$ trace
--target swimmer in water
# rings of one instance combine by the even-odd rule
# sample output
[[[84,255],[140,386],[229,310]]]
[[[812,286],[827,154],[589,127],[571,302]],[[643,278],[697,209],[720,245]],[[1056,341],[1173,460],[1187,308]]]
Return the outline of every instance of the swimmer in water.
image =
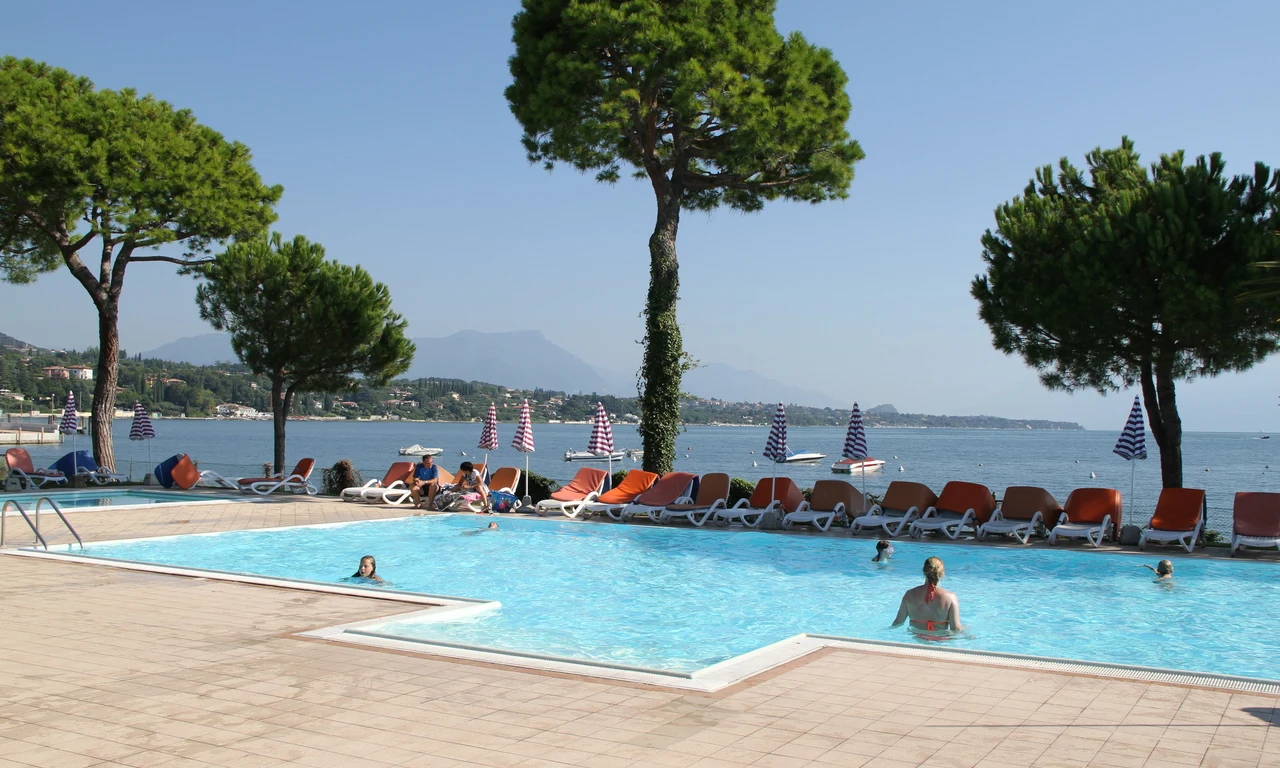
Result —
[[[1156,580],[1160,581],[1172,579],[1174,571],[1174,566],[1170,560],[1165,559],[1160,561],[1155,567],[1144,563],[1141,567],[1151,570],[1156,574]]]
[[[928,632],[947,630],[958,632],[962,630],[958,600],[955,593],[937,587],[945,574],[943,562],[938,557],[930,557],[925,562],[923,568],[925,583],[921,586],[910,589],[904,594],[893,626],[899,626],[909,619],[912,630]]]
[[[370,555],[361,558],[358,569],[350,578],[360,578],[382,583],[383,579],[376,574],[376,561],[374,557]]]
[[[877,552],[876,556],[872,558],[872,562],[884,563],[889,561],[894,553],[894,548],[891,541],[882,539],[877,543],[876,548]]]
[[[460,535],[473,536],[481,534],[488,530],[499,530],[499,526],[497,522],[490,522],[486,528],[480,529],[474,529],[463,531]]]
[[[488,526],[487,525],[487,530],[498,530],[499,526],[497,522],[490,522]]]

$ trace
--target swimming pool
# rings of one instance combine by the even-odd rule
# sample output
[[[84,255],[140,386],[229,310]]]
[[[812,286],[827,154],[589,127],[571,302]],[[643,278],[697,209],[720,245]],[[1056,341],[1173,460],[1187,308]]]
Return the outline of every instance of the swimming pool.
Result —
[[[109,507],[115,508],[167,504],[218,503],[245,500],[237,498],[219,498],[208,494],[177,491],[106,488],[98,489],[72,490],[65,491],[49,489],[13,494],[0,494],[0,505],[10,500],[18,501],[29,514],[33,510],[38,499],[45,497],[55,500],[63,510]],[[15,515],[16,511],[10,510],[8,514]]]
[[[946,586],[960,595],[967,632],[945,644],[949,647],[1280,680],[1280,642],[1258,627],[1259,608],[1280,599],[1273,563],[1178,559],[1175,581],[1156,584],[1140,565],[1160,557],[899,542],[892,563],[872,564],[873,540],[777,535],[753,531],[697,530],[502,518],[500,531],[480,531],[489,520],[470,516],[430,516],[282,529],[202,534],[86,545],[90,556],[337,583],[354,572],[361,555],[376,555],[379,574],[397,589],[500,601],[501,608],[446,622],[427,616],[394,617],[377,623],[378,634],[678,672],[696,671],[800,633],[903,642],[915,640],[907,629],[889,627],[903,590],[921,583],[920,564],[930,554],[945,558]]]

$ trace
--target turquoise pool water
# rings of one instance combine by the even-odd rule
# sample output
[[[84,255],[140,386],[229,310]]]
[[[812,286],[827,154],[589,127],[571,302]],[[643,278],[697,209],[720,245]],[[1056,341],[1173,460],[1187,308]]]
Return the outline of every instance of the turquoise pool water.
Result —
[[[411,637],[689,672],[802,632],[912,642],[909,630],[890,627],[903,590],[921,583],[920,568],[926,556],[941,555],[946,565],[945,585],[959,594],[967,633],[948,642],[964,648],[1255,677],[1280,680],[1280,641],[1261,626],[1280,597],[1275,563],[1177,559],[1173,583],[1156,583],[1141,565],[1167,555],[1127,556],[1074,551],[956,547],[903,540],[889,565],[873,564],[874,540],[802,537],[735,530],[697,530],[503,518],[497,531],[480,531],[490,520],[471,516],[437,516],[262,531],[244,531],[87,545],[86,555],[337,583],[353,574],[362,555],[376,555],[379,574],[397,589],[502,601],[501,609],[454,622],[390,620],[376,630]]]
[[[0,495],[0,505],[9,500],[18,501],[28,513],[33,511],[38,499],[46,496],[55,500],[63,510],[132,505],[161,504],[185,504],[193,501],[208,500],[207,496],[200,494],[188,494],[178,491],[151,491],[131,489],[110,489],[104,488],[72,491],[47,490],[16,494]],[[51,512],[47,504],[44,509]],[[11,510],[9,514],[16,514]]]

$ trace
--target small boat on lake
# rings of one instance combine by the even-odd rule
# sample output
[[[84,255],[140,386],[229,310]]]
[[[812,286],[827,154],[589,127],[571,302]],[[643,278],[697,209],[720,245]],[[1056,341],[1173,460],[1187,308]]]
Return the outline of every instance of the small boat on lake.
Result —
[[[843,458],[832,465],[831,469],[833,473],[843,473],[850,474],[856,472],[880,470],[885,464],[884,460],[868,457],[869,458],[859,460]]]
[[[567,451],[564,455],[564,460],[568,462],[578,461],[581,462],[597,462],[619,461],[627,456],[627,451],[615,451],[611,454],[605,453],[597,453],[586,451]]]
[[[441,448],[425,448],[417,443],[411,446],[399,449],[399,455],[406,456],[435,456],[443,452]]]
[[[794,464],[805,463],[815,463],[825,458],[827,454],[810,452],[789,452],[787,456],[782,463]]]

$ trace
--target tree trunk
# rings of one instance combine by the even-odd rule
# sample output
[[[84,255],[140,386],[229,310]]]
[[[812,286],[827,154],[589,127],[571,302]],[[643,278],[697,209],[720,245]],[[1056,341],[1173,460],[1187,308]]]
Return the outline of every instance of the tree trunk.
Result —
[[[290,397],[286,397],[283,381],[283,376],[278,374],[271,377],[272,384],[271,399],[273,415],[274,438],[273,442],[274,450],[273,460],[275,472],[282,473],[285,469],[286,423]]]
[[[108,295],[99,310],[99,356],[95,374],[94,395],[91,416],[91,427],[94,458],[98,465],[114,471],[113,420],[119,366],[118,295]]]
[[[675,456],[675,444],[679,426],[679,404],[684,355],[680,329],[677,321],[678,271],[676,240],[680,210],[680,191],[673,183],[659,194],[656,226],[650,239],[651,275],[645,310],[645,331],[643,359],[640,377],[641,419],[639,430],[643,440],[644,454],[644,470],[661,474],[671,471]]]
[[[1183,472],[1181,446],[1182,430],[1176,402],[1175,384],[1171,363],[1158,362],[1154,366],[1146,365],[1142,371],[1141,380],[1145,408],[1151,433],[1159,448],[1163,488],[1183,488]]]

